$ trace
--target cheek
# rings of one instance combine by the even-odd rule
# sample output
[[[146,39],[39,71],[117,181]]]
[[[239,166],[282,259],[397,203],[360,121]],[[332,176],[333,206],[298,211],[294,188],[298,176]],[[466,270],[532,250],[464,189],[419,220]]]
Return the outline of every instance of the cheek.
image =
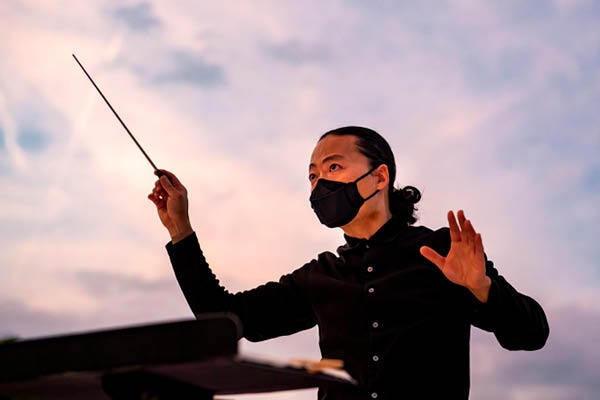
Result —
[[[376,187],[376,183],[369,181],[366,178],[361,181],[358,182],[358,190],[362,197],[364,198],[370,195],[377,189]]]

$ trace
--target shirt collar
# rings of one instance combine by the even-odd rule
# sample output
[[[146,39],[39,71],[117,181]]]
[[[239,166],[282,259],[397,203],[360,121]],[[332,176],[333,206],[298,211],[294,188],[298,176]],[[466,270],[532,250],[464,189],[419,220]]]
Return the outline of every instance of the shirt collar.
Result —
[[[389,220],[376,231],[369,239],[357,238],[344,234],[344,237],[346,241],[346,245],[342,246],[346,249],[351,249],[364,246],[371,244],[380,244],[389,242],[396,238],[400,232],[407,228],[406,223],[400,218],[392,216]]]

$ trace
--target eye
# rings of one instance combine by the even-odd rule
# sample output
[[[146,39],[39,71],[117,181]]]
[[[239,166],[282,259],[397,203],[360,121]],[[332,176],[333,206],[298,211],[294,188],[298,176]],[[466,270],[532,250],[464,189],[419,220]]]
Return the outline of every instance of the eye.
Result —
[[[311,173],[311,175],[310,173],[308,177],[309,181],[310,181],[314,180],[316,177],[317,176],[313,173]]]
[[[329,171],[333,172],[334,171],[338,169],[339,169],[340,165],[335,163],[332,163],[329,167]]]

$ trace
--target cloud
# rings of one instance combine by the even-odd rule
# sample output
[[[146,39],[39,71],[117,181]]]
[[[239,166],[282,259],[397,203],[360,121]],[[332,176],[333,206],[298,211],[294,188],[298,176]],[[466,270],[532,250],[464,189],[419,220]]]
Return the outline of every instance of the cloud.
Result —
[[[77,271],[74,276],[86,290],[95,297],[100,298],[110,294],[134,293],[138,294],[142,293],[148,296],[152,296],[158,293],[168,291],[173,291],[174,287],[172,278],[166,278],[150,280],[138,277],[134,277],[116,273],[93,270],[89,271]]]
[[[190,52],[177,51],[167,55],[171,65],[164,70],[156,73],[149,77],[152,83],[159,84],[184,84],[195,85],[203,87],[214,87],[219,86],[225,83],[225,76],[224,67],[219,65],[208,62],[199,54],[189,53]]]
[[[471,364],[473,388],[471,397],[478,398],[517,400],[523,398],[538,398],[547,394],[548,398],[555,399],[569,398],[580,399],[594,398],[600,389],[600,384],[597,379],[600,368],[600,349],[595,344],[600,333],[600,311],[574,305],[568,305],[558,308],[546,308],[550,326],[550,336],[544,348],[533,352],[522,351],[512,352],[501,349],[491,334],[476,330],[473,334]]]
[[[4,299],[0,301],[0,337],[12,336],[13,335],[23,338],[34,336],[39,336],[41,332],[64,332],[65,329],[72,329],[79,326],[77,315],[61,313],[52,313],[35,310],[20,301]]]
[[[518,87],[527,83],[532,79],[535,55],[531,53],[529,49],[517,46],[502,49],[493,60],[482,58],[477,54],[466,54],[463,60],[464,70],[464,78],[469,84],[481,91],[499,91],[509,87]]]
[[[17,141],[21,148],[26,151],[43,151],[49,145],[48,138],[39,128],[35,127],[23,127],[19,132]]]
[[[125,6],[119,7],[112,11],[112,17],[123,22],[130,30],[141,32],[146,32],[152,29],[160,27],[161,23],[153,11],[151,3],[147,2],[142,2],[129,6]]]
[[[0,91],[0,128],[2,128],[2,146],[5,152],[3,152],[0,158],[4,165],[3,169],[8,170],[12,165],[23,166],[25,162],[24,157],[20,148],[17,143],[17,129],[16,124],[12,115],[8,109],[5,98]]]
[[[61,110],[56,106],[52,97],[49,98],[33,84],[25,83],[17,97],[8,89],[5,96],[0,95],[0,128],[4,128],[3,140],[6,151],[5,156],[8,169],[15,171],[24,171],[31,166],[31,159],[58,148],[63,144],[67,136],[65,133],[68,129],[68,122]]]
[[[266,45],[265,48],[268,54],[277,60],[293,65],[299,65],[309,63],[322,63],[330,59],[331,54],[328,48],[320,44],[311,44],[305,43],[297,39],[291,39],[283,42]]]

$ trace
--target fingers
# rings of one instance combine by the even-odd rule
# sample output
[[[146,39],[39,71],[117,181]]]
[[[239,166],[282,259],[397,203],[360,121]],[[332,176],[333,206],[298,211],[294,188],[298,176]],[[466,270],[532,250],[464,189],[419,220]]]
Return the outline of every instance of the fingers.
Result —
[[[167,176],[168,175],[162,175],[159,180],[160,184],[165,191],[170,195],[174,195],[179,194],[177,190],[173,185]]]
[[[433,249],[427,246],[422,246],[421,245],[420,250],[421,255],[437,266],[439,269],[443,270],[444,265],[445,261],[445,257],[444,257],[439,254]]]
[[[156,170],[158,176],[159,172],[163,172],[160,177],[155,183],[151,194],[148,195],[148,197],[159,209],[166,208],[166,203],[168,198],[176,198],[181,197],[182,193],[184,196],[186,195],[185,188],[179,189],[175,187],[169,177],[169,173],[174,179],[178,179],[171,174],[167,171],[163,170]]]
[[[159,197],[157,194],[153,193],[152,193],[147,196],[149,200],[151,200],[155,205],[158,209],[162,209],[166,207],[166,198]]]
[[[468,245],[472,246],[474,249],[474,246],[476,238],[476,233],[470,221],[471,220],[466,220],[465,225],[462,236],[464,237]]]
[[[464,242],[468,245],[473,246],[475,245],[476,237],[477,233],[474,228],[470,220],[466,219],[465,215],[463,210],[459,210],[457,214],[458,218],[458,225],[452,211],[448,211],[448,219],[449,223],[451,240],[454,241],[460,241]]]
[[[462,231],[463,230],[464,232],[466,219],[463,210],[459,210],[457,213],[458,219],[459,224]],[[462,236],[461,237],[462,239]]]
[[[161,183],[159,182],[161,181],[156,181],[155,184],[152,194],[156,196],[158,199],[162,199],[168,197],[168,195],[165,189],[163,188]]]
[[[461,241],[464,241],[467,245],[471,245],[473,241],[473,238],[471,232],[468,227],[468,221],[465,216],[463,210],[459,210],[457,214],[459,223],[461,230]]]
[[[160,209],[165,208],[167,199],[169,196],[167,192],[163,187],[160,181],[157,180],[151,193],[147,197]]]
[[[158,169],[157,171],[159,171],[166,175],[169,179],[173,186],[179,188],[183,187],[182,183],[179,180],[172,172],[162,169]],[[155,175],[157,175],[156,171],[155,173]]]
[[[484,249],[482,241],[481,234],[477,233],[476,235],[475,242],[474,250],[474,254],[483,254],[484,250]]]
[[[447,215],[449,224],[451,241],[456,242],[461,241],[461,234],[453,212],[454,211],[449,211]]]
[[[459,222],[461,223],[462,232],[461,233],[461,237],[466,243],[474,248],[476,239],[477,232],[475,230],[470,220],[466,219],[463,210],[459,210],[458,214],[459,218]]]

